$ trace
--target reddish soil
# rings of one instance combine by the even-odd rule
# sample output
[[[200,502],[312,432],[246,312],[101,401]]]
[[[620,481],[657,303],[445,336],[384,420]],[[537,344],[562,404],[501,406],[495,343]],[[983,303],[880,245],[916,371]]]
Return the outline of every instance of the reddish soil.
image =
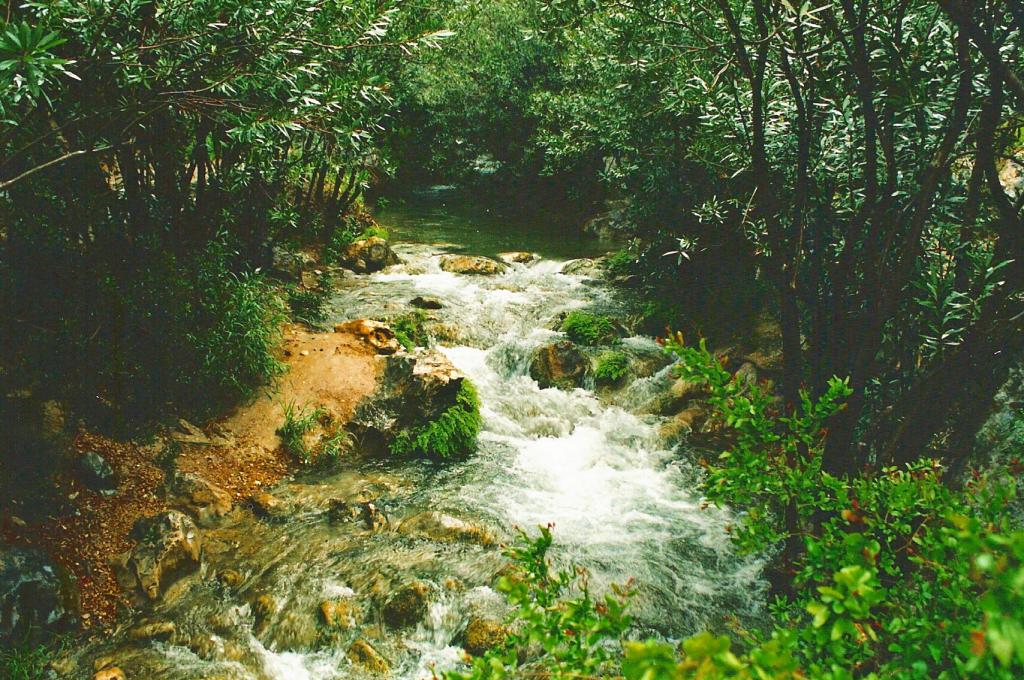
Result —
[[[102,455],[118,473],[120,482],[116,495],[106,497],[87,489],[70,472],[59,472],[55,479],[59,496],[67,500],[66,506],[38,521],[27,523],[0,508],[4,538],[18,543],[42,547],[77,578],[81,592],[84,627],[110,629],[129,603],[113,575],[110,559],[132,548],[131,529],[138,519],[170,508],[164,493],[169,440],[186,440],[173,464],[179,470],[196,473],[240,500],[277,483],[298,466],[282,449],[275,433],[283,418],[283,405],[290,403],[326,408],[338,422],[347,422],[358,403],[375,389],[378,365],[375,352],[355,336],[338,333],[315,333],[289,326],[281,352],[289,370],[270,391],[223,418],[200,428],[184,425],[183,431],[160,437],[152,445],[116,441],[84,431],[73,438],[71,462],[90,449]]]

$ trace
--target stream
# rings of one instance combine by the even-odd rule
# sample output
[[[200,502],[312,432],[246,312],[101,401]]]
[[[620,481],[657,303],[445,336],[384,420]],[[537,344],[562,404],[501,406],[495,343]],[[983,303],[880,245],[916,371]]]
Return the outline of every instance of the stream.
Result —
[[[736,555],[726,534],[729,512],[704,507],[698,488],[700,473],[685,452],[666,446],[658,434],[663,418],[645,413],[645,407],[670,381],[666,367],[617,391],[540,389],[528,372],[535,349],[558,338],[557,319],[572,309],[589,309],[623,319],[632,308],[628,295],[595,278],[560,273],[568,258],[602,253],[602,244],[553,234],[536,224],[449,210],[434,194],[429,200],[385,209],[379,219],[398,239],[396,250],[404,262],[377,274],[344,278],[331,301],[331,324],[347,319],[406,313],[414,296],[436,297],[444,306],[434,313],[449,331],[436,345],[479,388],[484,422],[477,455],[456,463],[366,461],[331,474],[305,473],[273,490],[289,510],[287,520],[271,521],[232,516],[206,537],[206,577],[229,567],[244,576],[240,587],[228,588],[212,577],[198,580],[157,608],[154,617],[176,622],[175,644],[160,641],[118,649],[119,666],[144,670],[132,677],[192,679],[322,680],[373,676],[347,658],[346,651],[356,638],[367,639],[390,665],[389,678],[425,678],[463,663],[460,636],[472,616],[503,617],[506,605],[492,586],[505,561],[497,547],[464,542],[436,541],[331,518],[331,501],[372,502],[392,521],[429,511],[454,516],[508,540],[516,527],[554,526],[554,559],[587,567],[595,591],[634,579],[636,591],[630,610],[636,620],[634,635],[677,639],[707,627],[723,630],[733,618],[748,624],[760,618],[765,600],[760,561]],[[489,255],[508,249],[535,251],[543,257],[495,276],[461,276],[439,269],[439,254],[450,251]],[[431,593],[428,615],[414,627],[395,631],[382,622],[381,602],[413,580],[427,584]],[[348,630],[326,634],[319,622],[321,601],[350,597],[360,614]],[[661,349],[650,337],[625,338],[631,353],[657,360]]]

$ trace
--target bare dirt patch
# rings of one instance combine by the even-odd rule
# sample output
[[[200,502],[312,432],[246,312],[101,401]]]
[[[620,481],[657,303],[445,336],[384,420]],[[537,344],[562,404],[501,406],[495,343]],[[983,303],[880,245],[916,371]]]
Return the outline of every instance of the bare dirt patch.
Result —
[[[296,327],[287,327],[281,352],[289,370],[274,387],[220,420],[198,427],[183,423],[181,428],[149,443],[122,442],[83,431],[73,439],[70,462],[91,450],[106,458],[121,479],[115,496],[105,496],[86,488],[69,469],[56,474],[57,494],[66,501],[49,515],[28,523],[5,514],[2,530],[5,538],[14,542],[42,547],[77,578],[81,592],[84,627],[110,629],[129,605],[114,576],[111,558],[132,548],[131,530],[138,519],[169,509],[164,487],[169,466],[196,474],[229,492],[236,501],[275,484],[298,467],[298,463],[282,450],[276,432],[283,420],[283,406],[289,403],[324,408],[340,423],[348,422],[358,403],[375,389],[378,371],[377,353],[360,338],[346,333],[316,333]]]

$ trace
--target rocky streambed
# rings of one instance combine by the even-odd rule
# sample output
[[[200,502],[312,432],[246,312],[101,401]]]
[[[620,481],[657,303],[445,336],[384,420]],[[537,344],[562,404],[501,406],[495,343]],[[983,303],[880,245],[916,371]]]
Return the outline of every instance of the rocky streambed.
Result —
[[[494,259],[449,252],[445,247],[409,244],[396,247],[400,262],[375,273],[344,276],[331,301],[332,325],[370,317],[390,323],[414,315],[430,348],[400,349],[388,332],[373,324],[357,324],[377,357],[381,386],[353,410],[351,444],[335,468],[309,470],[237,504],[185,476],[177,481],[185,512],[168,510],[137,529],[137,545],[120,566],[138,609],[111,637],[75,646],[55,663],[55,672],[66,677],[315,679],[372,677],[423,678],[464,663],[466,652],[480,654],[501,637],[506,606],[492,584],[505,563],[498,546],[518,527],[554,524],[557,559],[587,566],[597,589],[634,578],[636,634],[677,638],[707,626],[722,627],[727,618],[756,619],[764,605],[759,562],[734,555],[725,530],[729,513],[704,506],[697,490],[699,473],[686,449],[686,433],[701,426],[700,391],[672,378],[665,356],[651,338],[631,335],[628,323],[615,323],[615,336],[592,346],[572,342],[558,329],[568,313],[584,310],[624,321],[631,313],[629,297],[606,284],[595,261],[566,262],[518,252]],[[454,385],[467,378],[477,387],[483,420],[478,452],[464,460],[441,462],[381,456],[382,442],[407,418],[442,407]],[[612,346],[627,358],[626,376],[609,384],[594,378],[594,366]]]

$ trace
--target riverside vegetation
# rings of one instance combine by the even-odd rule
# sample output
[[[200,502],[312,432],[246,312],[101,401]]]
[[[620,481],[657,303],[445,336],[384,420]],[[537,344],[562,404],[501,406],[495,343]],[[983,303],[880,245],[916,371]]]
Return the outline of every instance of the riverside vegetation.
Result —
[[[183,418],[207,420],[254,399],[283,375],[282,330],[288,319],[315,328],[333,318],[331,277],[373,273],[399,261],[370,213],[375,199],[415,186],[449,183],[516,205],[551,206],[616,243],[614,253],[565,274],[613,282],[640,305],[632,319],[575,307],[544,331],[559,334],[548,363],[570,356],[571,376],[547,376],[552,387],[584,390],[589,375],[609,400],[642,382],[627,334],[660,335],[676,381],[694,401],[678,458],[704,467],[697,485],[705,501],[736,514],[726,529],[737,552],[764,559],[772,597],[761,620],[692,630],[681,644],[639,638],[631,614],[632,584],[596,594],[585,565],[555,568],[551,552],[559,529],[522,533],[506,552],[515,567],[497,581],[514,611],[497,642],[445,675],[458,677],[794,678],[1015,678],[1024,675],[1024,540],[1017,497],[1024,440],[1016,379],[1024,349],[1024,5],[1018,0],[696,0],[445,0],[434,3],[309,0],[210,0],[199,2],[56,0],[7,4],[0,20],[0,416],[6,434],[26,428],[24,404],[60,403],[70,415],[64,428],[144,439]],[[394,461],[413,458],[451,466],[471,455],[485,426],[480,389],[464,378],[428,422],[407,412],[384,448]],[[287,452],[300,463],[337,461],[362,442],[315,403],[283,404],[278,434]],[[52,497],[58,438],[4,436],[0,500]],[[420,308],[390,317],[380,353],[425,357],[439,321]],[[52,654],[31,635],[0,647],[0,674],[40,678]],[[473,257],[477,277],[517,275],[515,266]],[[1006,433],[996,456],[979,444],[994,422]],[[380,671],[389,666],[362,638],[351,644]],[[361,511],[371,531],[387,522],[367,500]]]

